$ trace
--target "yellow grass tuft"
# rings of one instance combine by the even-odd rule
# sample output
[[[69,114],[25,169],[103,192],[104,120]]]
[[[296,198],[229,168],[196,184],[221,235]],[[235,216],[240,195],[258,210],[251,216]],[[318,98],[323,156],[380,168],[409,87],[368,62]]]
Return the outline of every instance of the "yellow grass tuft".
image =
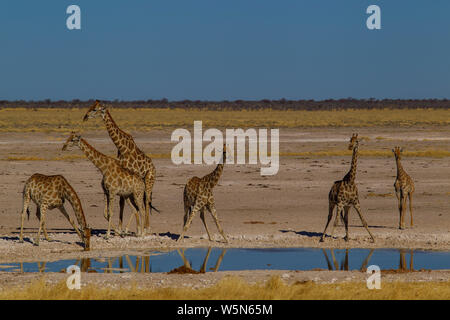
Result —
[[[43,278],[23,288],[11,288],[0,291],[0,299],[23,299],[27,300],[41,299],[45,300],[52,299],[89,300],[95,299],[122,300],[128,299],[149,300],[183,300],[187,299],[200,300],[217,300],[221,299],[228,300],[238,299],[249,300],[269,300],[278,299],[289,300],[312,299],[316,300],[331,299],[409,299],[450,299],[450,282],[383,282],[381,290],[368,290],[365,282],[351,282],[335,284],[317,284],[310,281],[288,285],[278,277],[273,277],[265,283],[250,284],[241,279],[234,277],[228,277],[210,287],[200,289],[180,288],[139,288],[135,285],[120,288],[102,287],[92,284],[87,285],[78,290],[69,290],[64,282],[52,285],[47,283]]]

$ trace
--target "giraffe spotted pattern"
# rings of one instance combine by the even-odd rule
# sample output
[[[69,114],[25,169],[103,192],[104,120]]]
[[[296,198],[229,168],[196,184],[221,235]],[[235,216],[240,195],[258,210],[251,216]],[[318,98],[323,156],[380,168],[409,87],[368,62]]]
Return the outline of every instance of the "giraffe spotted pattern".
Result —
[[[42,230],[47,241],[50,241],[45,227],[46,211],[56,208],[66,217],[84,244],[85,250],[90,250],[90,242],[91,230],[87,225],[81,202],[75,191],[63,176],[59,175],[48,176],[36,173],[29,178],[26,182],[23,191],[23,210],[21,216],[21,227],[19,241],[23,243],[23,230],[25,214],[29,215],[29,206],[31,199],[37,205],[36,215],[40,222],[37,237],[34,244],[39,245],[40,235]],[[79,225],[79,229],[75,224],[67,212],[64,206],[65,199],[69,201],[73,208]]]
[[[348,222],[348,215],[350,207],[353,206],[357,212],[363,225],[369,234],[373,242],[376,242],[362,214],[358,195],[358,191],[355,182],[356,172],[357,168],[358,150],[359,147],[358,134],[353,134],[350,140],[350,143],[348,149],[353,150],[352,161],[350,170],[343,179],[335,182],[334,183],[329,193],[329,213],[326,225],[320,240],[322,242],[324,239],[329,224],[333,216],[334,209],[336,206],[336,217],[330,235],[332,237],[334,229],[338,222],[339,216],[343,220],[346,232],[345,240],[349,241]]]
[[[183,230],[177,241],[183,240],[185,234],[190,226],[195,215],[199,213],[208,235],[209,241],[213,240],[209,231],[205,218],[205,212],[206,210],[210,212],[220,233],[226,242],[229,242],[221,226],[217,215],[213,193],[213,189],[217,184],[222,174],[224,164],[226,157],[226,148],[224,144],[222,158],[215,170],[201,178],[194,177],[189,180],[185,186],[183,196],[185,213],[184,218]]]
[[[411,227],[413,227],[413,219],[412,200],[412,196],[415,190],[414,183],[410,176],[405,172],[401,163],[401,154],[403,150],[399,147],[395,147],[392,151],[393,151],[396,162],[397,168],[397,176],[394,185],[395,192],[398,200],[400,217],[399,222],[399,229],[405,229],[404,218],[406,214],[406,206],[407,196],[409,199],[410,218]]]
[[[152,194],[156,176],[156,170],[151,158],[146,155],[143,151],[138,148],[132,136],[120,129],[112,117],[108,109],[97,100],[87,111],[83,119],[85,121],[92,118],[101,117],[105,125],[109,135],[118,150],[118,159],[121,166],[139,175],[145,181],[145,192],[144,196],[145,206],[145,222],[144,226],[147,231],[149,229],[151,208],[155,209],[152,204]],[[120,223],[122,223],[122,214],[120,217]]]
[[[143,221],[144,213],[144,199],[145,185],[140,176],[127,169],[121,167],[120,162],[116,159],[107,156],[101,153],[94,148],[85,140],[79,135],[73,132],[69,137],[63,147],[64,151],[70,146],[78,146],[84,152],[86,156],[99,170],[103,176],[102,183],[101,182],[104,193],[105,203],[104,217],[108,220],[108,228],[106,236],[107,240],[110,236],[115,195],[120,197],[120,209],[122,213],[125,199],[133,209],[136,220],[137,236],[143,236],[143,224],[140,224],[139,220]],[[119,230],[115,230],[115,233],[122,234],[121,225]],[[128,228],[128,223],[126,232]]]

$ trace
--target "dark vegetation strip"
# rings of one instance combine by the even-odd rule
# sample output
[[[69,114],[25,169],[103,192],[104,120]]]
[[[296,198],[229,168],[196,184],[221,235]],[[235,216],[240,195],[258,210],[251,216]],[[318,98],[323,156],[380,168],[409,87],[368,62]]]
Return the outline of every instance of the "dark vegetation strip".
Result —
[[[104,101],[103,102],[115,108],[185,108],[189,109],[191,108],[209,110],[255,110],[262,109],[285,110],[304,110],[313,111],[318,110],[375,109],[450,109],[450,99],[426,99],[422,100],[402,99],[360,99],[346,98],[348,99],[308,100],[289,100],[285,99],[273,100],[266,99],[255,101],[248,100],[220,101],[207,101],[193,100],[171,101],[166,99],[156,100],[146,100],[124,101],[120,100]],[[45,99],[41,101],[30,101],[20,100],[14,101],[0,100],[0,108],[86,108],[92,104],[95,100],[89,100],[83,101],[76,99],[70,101]]]

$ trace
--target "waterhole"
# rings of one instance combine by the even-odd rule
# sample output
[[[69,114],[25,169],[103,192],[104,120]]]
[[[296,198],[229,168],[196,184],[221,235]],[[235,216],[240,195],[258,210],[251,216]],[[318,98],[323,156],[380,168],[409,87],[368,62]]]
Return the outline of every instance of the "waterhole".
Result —
[[[114,257],[85,258],[54,261],[44,261],[20,263],[0,263],[0,270],[4,272],[64,272],[69,265],[78,265],[82,272],[113,273],[140,272],[199,273],[221,271],[252,270],[358,270],[365,271],[369,265],[377,265],[383,270],[397,271],[402,272],[409,271],[450,269],[450,252],[400,249],[324,249],[316,248],[259,248],[255,249],[237,248],[191,248],[187,249],[179,249],[167,252],[153,251],[144,251],[138,255],[134,253],[129,255],[125,254]]]

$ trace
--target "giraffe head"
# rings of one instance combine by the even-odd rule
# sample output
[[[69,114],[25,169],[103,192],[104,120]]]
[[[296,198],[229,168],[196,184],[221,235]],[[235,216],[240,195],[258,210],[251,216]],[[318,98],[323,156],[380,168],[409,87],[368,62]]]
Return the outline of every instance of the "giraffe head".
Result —
[[[80,135],[73,131],[72,132],[71,134],[65,143],[62,148],[62,151],[68,150],[66,149],[69,147],[78,145],[79,141],[80,141],[81,137]]]
[[[85,251],[89,251],[90,249],[90,244],[91,232],[91,228],[89,227],[87,227],[83,230],[82,235],[82,240],[84,244],[84,249]]]
[[[226,161],[227,147],[225,143],[223,145],[222,163],[225,163]]]
[[[396,159],[400,160],[401,158],[401,153],[403,152],[403,148],[401,148],[397,146],[396,147],[395,146],[393,150],[392,148],[392,152],[393,152]]]
[[[88,110],[83,118],[83,121],[87,121],[88,119],[95,118],[104,114],[106,110],[106,108],[105,106],[101,104],[99,100],[96,100],[94,103]]]
[[[358,146],[359,142],[358,137],[358,133],[354,133],[350,139],[350,142],[348,148],[350,150],[354,150],[352,149],[356,146],[354,145]]]

